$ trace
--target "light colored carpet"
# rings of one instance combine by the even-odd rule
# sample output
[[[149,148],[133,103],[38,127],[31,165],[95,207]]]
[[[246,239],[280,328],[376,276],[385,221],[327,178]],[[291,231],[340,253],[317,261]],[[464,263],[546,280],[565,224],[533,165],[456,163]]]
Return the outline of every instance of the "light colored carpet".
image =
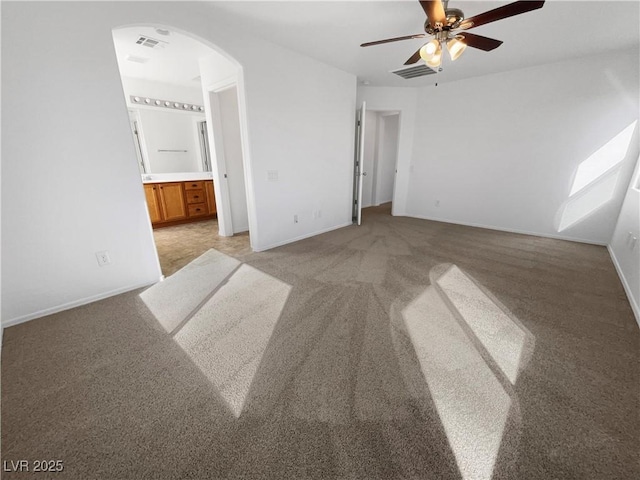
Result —
[[[532,346],[527,344],[527,334],[523,328],[493,300],[477,286],[473,280],[460,270],[457,266],[453,265],[436,280],[432,279],[432,283],[442,294],[445,301],[450,305],[452,310],[470,330],[470,336],[476,339],[481,349],[485,349],[489,355],[512,384],[516,383],[519,370],[525,365],[521,360],[529,358]]]
[[[512,467],[517,459],[517,437],[513,431],[521,420],[518,401],[509,382],[514,383],[520,364],[521,354],[526,347],[530,353],[532,347],[526,338],[527,333],[515,324],[512,317],[483,292],[467,275],[454,265],[438,265],[430,271],[431,285],[404,309],[393,324],[394,340],[401,364],[406,367],[403,373],[408,391],[412,392],[417,404],[426,413],[433,402],[463,479],[491,479],[495,471],[495,465],[499,452],[501,460],[500,475],[513,475]],[[421,375],[411,369],[411,358],[414,354],[420,364]],[[505,433],[508,418],[512,423]],[[507,379],[507,373],[513,376]]]
[[[239,261],[215,250],[210,249],[177,272],[152,286],[140,294],[140,297],[157,320],[167,332],[172,332],[196,310],[222,283],[240,265]]]
[[[228,321],[229,343],[213,341],[225,321],[215,310],[183,326],[186,350],[166,331],[135,291],[5,329],[2,352],[2,460],[63,459],[65,479],[246,479],[467,480],[471,478],[522,480],[639,479],[640,409],[640,332],[606,248],[415,219],[391,217],[387,206],[365,210],[362,227],[351,226],[265,252],[247,254],[238,260],[259,272],[249,279],[273,278],[276,304],[284,302],[285,284],[291,286],[278,319],[255,312],[264,324],[251,322],[249,312]],[[456,265],[461,273],[442,279],[447,291],[461,293],[453,313],[431,273],[446,274],[441,265]],[[466,302],[491,311],[491,328],[478,323],[481,317],[462,319]],[[240,307],[255,305],[252,298],[234,302],[232,292],[242,292],[242,281],[211,302]],[[517,363],[515,349],[497,331],[518,342],[517,330],[510,330],[509,319],[525,332],[525,346]],[[50,478],[32,472],[3,475],[3,479]],[[225,381],[239,394],[233,408],[225,397]],[[222,345],[230,356],[228,365],[211,350]],[[233,374],[246,359],[252,375]],[[256,336],[256,350],[241,332]],[[398,330],[407,319],[408,334]]]
[[[236,417],[241,414],[253,380],[261,361],[262,357],[288,297],[291,286],[246,265],[242,265],[196,314],[175,334],[174,339],[216,388]]]

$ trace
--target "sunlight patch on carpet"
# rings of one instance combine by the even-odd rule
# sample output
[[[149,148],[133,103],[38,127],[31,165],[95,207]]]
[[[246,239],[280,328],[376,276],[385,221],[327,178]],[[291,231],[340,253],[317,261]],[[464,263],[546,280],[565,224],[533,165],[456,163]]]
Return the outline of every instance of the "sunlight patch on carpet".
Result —
[[[470,328],[475,336],[482,344],[507,378],[514,385],[517,379],[520,360],[525,344],[525,334],[498,305],[477,287],[475,283],[456,266],[452,267],[436,281],[438,286]]]
[[[434,404],[463,479],[491,479],[505,433],[505,429],[513,403],[511,385],[515,384],[522,361],[528,359],[531,352],[529,334],[457,267],[453,265],[441,274],[432,277],[432,285],[402,310],[403,325],[414,351],[431,398]]]
[[[258,369],[265,350],[286,303],[291,290],[291,286],[250,266],[243,264],[201,309],[179,330],[174,339],[212,383],[238,418],[241,414],[254,377]]]
[[[158,321],[167,332],[172,332],[240,265],[239,261],[214,249],[210,249],[177,272],[147,289],[139,295]]]

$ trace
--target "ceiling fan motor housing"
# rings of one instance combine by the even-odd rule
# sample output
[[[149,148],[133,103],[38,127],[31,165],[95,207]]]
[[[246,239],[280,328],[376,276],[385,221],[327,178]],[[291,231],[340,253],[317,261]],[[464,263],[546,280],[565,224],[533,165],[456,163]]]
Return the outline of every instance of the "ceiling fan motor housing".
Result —
[[[442,25],[436,24],[435,28],[431,26],[428,17],[425,22],[424,26],[426,33],[433,35],[440,31],[447,31],[452,30],[457,28],[464,19],[464,13],[460,9],[454,8],[449,8],[445,10],[446,24]]]

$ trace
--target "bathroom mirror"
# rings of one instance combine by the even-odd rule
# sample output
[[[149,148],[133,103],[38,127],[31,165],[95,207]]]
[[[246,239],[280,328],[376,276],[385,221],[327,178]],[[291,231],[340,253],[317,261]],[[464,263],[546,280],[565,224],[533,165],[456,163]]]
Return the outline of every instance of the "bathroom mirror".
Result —
[[[129,110],[130,123],[135,142],[136,153],[141,174],[209,172],[211,168],[206,121],[204,113],[187,111],[176,111],[167,109],[142,108],[138,109],[133,108]]]

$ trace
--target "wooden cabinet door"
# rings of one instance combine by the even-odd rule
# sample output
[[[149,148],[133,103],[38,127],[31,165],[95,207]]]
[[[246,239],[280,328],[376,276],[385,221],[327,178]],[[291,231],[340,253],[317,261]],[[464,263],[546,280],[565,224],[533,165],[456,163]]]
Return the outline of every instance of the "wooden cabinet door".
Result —
[[[208,213],[211,215],[217,213],[216,207],[215,196],[214,192],[213,181],[206,181],[205,184],[206,198],[207,196]]]
[[[173,183],[166,183],[160,184],[159,189],[160,206],[162,212],[163,220],[168,221],[178,220],[187,218],[187,212],[184,199],[183,187],[182,182],[177,182]]]
[[[162,219],[162,215],[160,207],[158,193],[157,194],[158,186],[154,184],[145,184],[144,187],[145,196],[150,218],[153,225],[154,224],[160,222]]]

